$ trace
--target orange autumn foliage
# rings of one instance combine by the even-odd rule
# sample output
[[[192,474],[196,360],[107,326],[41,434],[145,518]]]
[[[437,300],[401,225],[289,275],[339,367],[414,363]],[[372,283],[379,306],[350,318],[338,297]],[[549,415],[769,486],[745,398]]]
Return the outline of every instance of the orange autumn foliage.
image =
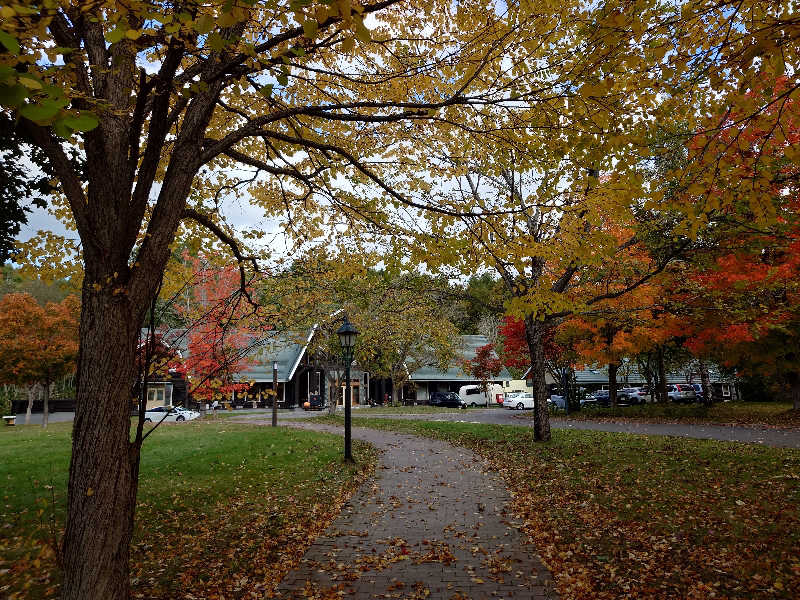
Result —
[[[61,377],[74,371],[78,350],[78,299],[71,295],[59,303],[48,303],[45,307],[40,306],[32,296],[26,293],[11,293],[0,299],[0,382],[21,385],[39,384],[48,385]]]

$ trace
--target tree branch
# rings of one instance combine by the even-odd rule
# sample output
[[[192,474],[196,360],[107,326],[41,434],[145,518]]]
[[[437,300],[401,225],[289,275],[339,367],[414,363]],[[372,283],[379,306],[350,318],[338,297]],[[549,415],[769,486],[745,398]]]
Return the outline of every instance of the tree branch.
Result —
[[[238,243],[232,236],[228,234],[208,216],[201,213],[193,209],[185,208],[181,214],[181,218],[195,221],[213,233],[218,239],[229,247],[237,261],[240,275],[240,291],[252,306],[257,307],[258,305],[252,298],[250,293],[247,289],[248,283],[244,267],[244,262],[250,262],[253,266],[254,272],[260,272],[256,256],[246,256],[242,254]]]
[[[21,126],[28,134],[35,144],[45,152],[53,169],[60,181],[65,195],[72,211],[80,237],[85,244],[95,242],[88,213],[87,199],[84,193],[80,179],[73,169],[68,158],[60,145],[54,138],[49,129],[35,124],[27,119],[21,119]]]

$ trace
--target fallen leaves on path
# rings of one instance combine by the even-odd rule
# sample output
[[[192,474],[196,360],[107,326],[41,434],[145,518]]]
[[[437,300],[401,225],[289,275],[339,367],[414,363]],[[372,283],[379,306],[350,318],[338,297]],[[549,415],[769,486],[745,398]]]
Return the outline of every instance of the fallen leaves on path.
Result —
[[[800,597],[800,451],[768,447],[655,436],[639,436],[582,431],[554,431],[552,443],[535,442],[529,428],[454,423],[402,421],[383,422],[377,419],[359,422],[380,429],[398,429],[449,441],[477,451],[506,483],[513,495],[512,511],[524,519],[524,529],[554,577],[561,597],[568,600],[659,599],[795,599]]]

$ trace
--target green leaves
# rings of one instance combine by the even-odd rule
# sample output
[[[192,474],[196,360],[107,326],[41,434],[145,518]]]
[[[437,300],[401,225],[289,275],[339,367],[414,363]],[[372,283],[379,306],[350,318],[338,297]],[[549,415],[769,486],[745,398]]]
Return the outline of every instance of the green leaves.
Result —
[[[202,35],[207,33],[211,31],[214,27],[215,23],[213,18],[209,15],[203,15],[196,21],[195,30]]]
[[[20,106],[24,101],[28,94],[28,90],[23,86],[18,84],[10,85],[0,84],[0,105],[14,107]]]
[[[302,25],[305,37],[312,38],[316,36],[318,29],[318,24],[316,20],[312,19],[307,19],[309,20],[304,21]]]
[[[48,99],[38,104],[30,104],[26,105],[20,109],[19,114],[23,117],[28,119],[38,124],[49,124],[59,112],[67,103],[67,99],[62,99],[56,100],[52,99]]]
[[[17,40],[11,35],[4,31],[0,30],[0,43],[5,47],[7,51],[16,56],[20,55],[20,46]]]
[[[117,24],[117,26],[112,30],[105,35],[106,40],[110,43],[115,43],[121,41],[125,37],[126,29],[121,24]]]
[[[63,119],[63,124],[76,131],[86,132],[98,127],[99,122],[96,116],[91,113],[83,113],[76,116],[69,116]]]

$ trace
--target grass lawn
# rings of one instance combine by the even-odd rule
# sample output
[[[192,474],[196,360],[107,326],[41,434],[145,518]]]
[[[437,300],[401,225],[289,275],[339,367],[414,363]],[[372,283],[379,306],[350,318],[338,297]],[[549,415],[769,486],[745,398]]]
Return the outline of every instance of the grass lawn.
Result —
[[[358,467],[343,464],[341,437],[284,428],[273,428],[232,423],[226,420],[165,424],[146,440],[143,451],[131,570],[134,596],[144,598],[263,597],[298,560],[318,531],[326,527],[342,503],[374,467],[377,457],[373,448],[359,443],[357,447]],[[50,541],[62,531],[69,460],[71,423],[57,423],[44,430],[38,425],[0,428],[0,479],[3,483],[2,530],[0,545],[0,598],[45,598],[57,596],[59,575]]]
[[[551,443],[534,443],[531,428],[477,424],[358,418],[357,425],[417,433],[469,447],[487,459],[513,492],[515,512],[525,519],[525,528],[554,576],[563,599],[756,598],[799,598],[800,588],[800,451],[730,443],[651,436],[637,436],[586,431],[554,430]]]
[[[792,410],[792,403],[756,402],[727,402],[710,405],[696,404],[655,403],[643,405],[620,407],[616,409],[597,407],[585,407],[581,411],[564,416],[563,411],[558,411],[554,416],[575,420],[648,422],[655,423],[683,423],[739,425],[761,425],[775,427],[800,427],[800,410]],[[532,414],[524,417],[532,418]]]

